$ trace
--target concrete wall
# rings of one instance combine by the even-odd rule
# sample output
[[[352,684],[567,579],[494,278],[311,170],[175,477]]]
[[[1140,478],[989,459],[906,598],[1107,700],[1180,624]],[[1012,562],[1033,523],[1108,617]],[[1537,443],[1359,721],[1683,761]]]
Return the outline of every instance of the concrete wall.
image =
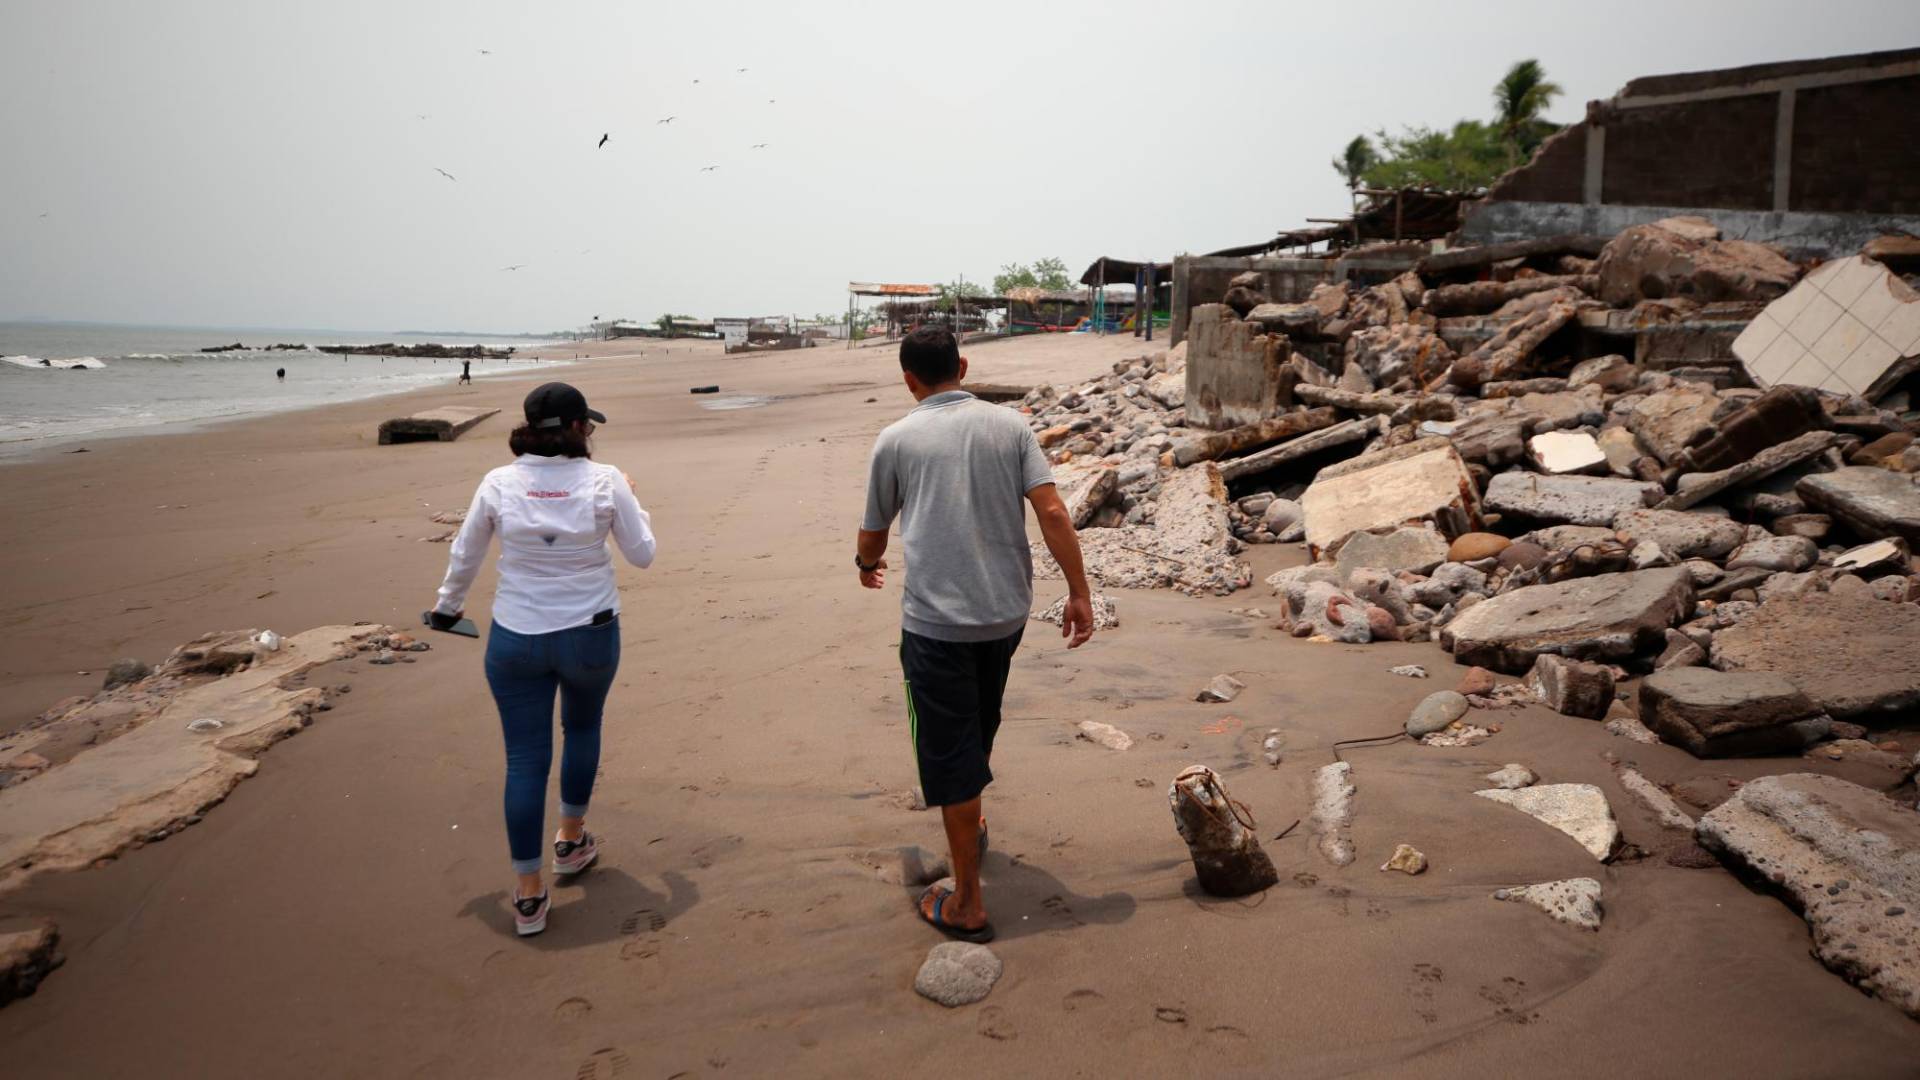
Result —
[[[1868,240],[1885,233],[1902,231],[1920,234],[1920,213],[1905,215],[1756,211],[1680,206],[1623,206],[1570,203],[1486,201],[1471,208],[1457,236],[1463,244],[1487,244],[1566,234],[1611,235],[1629,227],[1673,216],[1688,215],[1704,217],[1718,225],[1726,236],[1780,245],[1793,259],[1830,258],[1857,253]]]
[[[1193,308],[1186,371],[1186,408],[1189,425],[1216,430],[1254,423],[1278,412],[1281,369],[1290,355],[1284,336],[1263,334],[1256,325],[1241,320],[1233,310],[1221,304],[1205,304]]]

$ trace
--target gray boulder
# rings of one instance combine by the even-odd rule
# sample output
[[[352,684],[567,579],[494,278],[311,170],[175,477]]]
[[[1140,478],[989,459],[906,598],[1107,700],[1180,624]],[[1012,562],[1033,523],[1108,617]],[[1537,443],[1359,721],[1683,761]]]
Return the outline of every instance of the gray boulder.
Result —
[[[1551,652],[1577,659],[1617,662],[1664,648],[1664,631],[1691,616],[1693,605],[1692,579],[1685,569],[1679,567],[1598,575],[1517,589],[1491,598],[1458,615],[1442,632],[1441,643],[1452,651],[1457,663],[1482,666],[1515,675],[1528,672],[1537,656]]]
[[[1829,734],[1831,720],[1787,678],[1763,672],[1724,672],[1702,667],[1673,667],[1648,676],[1640,687],[1640,719],[1666,742],[1684,748],[1699,758],[1796,753]]]
[[[1920,541],[1920,487],[1916,487],[1909,476],[1874,467],[1854,466],[1806,476],[1798,481],[1795,490],[1810,507],[1825,512],[1866,538],[1901,537],[1910,543]]]
[[[1610,526],[1622,512],[1649,507],[1666,493],[1659,484],[1610,477],[1548,476],[1524,472],[1507,472],[1494,476],[1487,486],[1484,507],[1489,511],[1513,515],[1531,522]]]
[[[1756,568],[1779,572],[1795,572],[1804,571],[1819,559],[1819,548],[1813,540],[1803,536],[1787,535],[1749,541],[1735,550],[1726,564],[1726,570]]]
[[[1416,739],[1426,735],[1443,730],[1466,714],[1470,706],[1465,697],[1454,691],[1438,691],[1423,699],[1412,711],[1405,725],[1407,734]]]
[[[1344,575],[1350,575],[1353,570],[1364,567],[1424,574],[1446,561],[1449,541],[1435,530],[1423,527],[1402,527],[1388,530],[1355,533],[1341,545],[1335,558],[1335,566]]]
[[[1747,539],[1745,527],[1724,517],[1695,512],[1635,508],[1621,513],[1611,523],[1616,532],[1628,538],[1629,543],[1653,542],[1678,559],[1705,558],[1717,560],[1726,556]]]

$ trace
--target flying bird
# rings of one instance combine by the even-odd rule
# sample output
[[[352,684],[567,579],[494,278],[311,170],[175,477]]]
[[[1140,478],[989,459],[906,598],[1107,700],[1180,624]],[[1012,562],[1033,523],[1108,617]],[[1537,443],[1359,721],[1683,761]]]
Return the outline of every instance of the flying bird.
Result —
[[[769,144],[763,143],[758,144],[753,144],[751,149],[757,150],[766,148]]]
[[[516,264],[500,268],[503,271],[516,271],[521,268],[522,268],[527,264]]]
[[[483,49],[478,50],[480,55],[491,55],[491,50]]]
[[[697,78],[692,80],[693,84],[699,84],[701,80]]]
[[[597,149],[604,146],[609,139],[610,135],[607,133],[603,133],[603,135],[596,146]]]
[[[768,102],[769,105],[775,104],[775,99],[769,99]]]
[[[416,119],[423,120],[429,118],[429,114],[414,114]]]
[[[737,73],[746,73],[749,69],[745,67],[740,68],[736,69]]]
[[[673,116],[669,116],[669,117],[656,121],[656,125],[669,124],[677,117]]]
[[[702,172],[710,172],[718,169],[719,165],[716,164],[703,167],[699,170]]]
[[[451,181],[457,181],[456,177],[442,169],[435,167],[434,171]]]

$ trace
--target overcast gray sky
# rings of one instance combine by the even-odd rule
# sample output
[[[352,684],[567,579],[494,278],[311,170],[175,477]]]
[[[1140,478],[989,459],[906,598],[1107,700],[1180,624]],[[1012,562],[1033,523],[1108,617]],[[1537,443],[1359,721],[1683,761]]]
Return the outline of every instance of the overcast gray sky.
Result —
[[[387,329],[550,330],[604,315],[811,313],[844,309],[847,280],[987,280],[1002,263],[1059,255],[1078,273],[1097,254],[1156,259],[1255,241],[1348,205],[1329,159],[1359,131],[1488,115],[1491,85],[1512,60],[1536,56],[1567,92],[1549,115],[1566,122],[1634,76],[1920,45],[1920,4],[1913,0],[1553,3],[970,3],[569,3],[2,0],[0,31],[0,316],[182,324]]]

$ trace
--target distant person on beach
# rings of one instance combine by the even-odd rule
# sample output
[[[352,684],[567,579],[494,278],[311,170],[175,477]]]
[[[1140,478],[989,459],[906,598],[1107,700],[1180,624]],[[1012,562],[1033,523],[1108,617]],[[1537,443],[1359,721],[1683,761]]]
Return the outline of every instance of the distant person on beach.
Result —
[[[276,374],[278,381],[284,381],[286,374],[285,368],[278,368]]]
[[[591,461],[589,437],[606,416],[590,408],[580,391],[564,383],[547,383],[530,392],[524,403],[525,422],[508,437],[516,460],[485,475],[451,549],[448,570],[429,619],[436,628],[449,629],[459,620],[470,587],[496,534],[502,550],[484,668],[499,713],[506,750],[505,818],[516,887],[513,897],[516,933],[524,937],[544,931],[551,903],[541,875],[544,803],[553,754],[553,712],[557,690],[564,738],[559,775],[559,827],[553,843],[552,869],[557,878],[577,874],[597,860],[597,842],[584,823],[599,761],[602,714],[620,658],[619,596],[608,538],[631,564],[645,569],[653,561],[656,547],[648,513],[638,503],[631,481],[617,468]]]
[[[899,351],[904,383],[919,406],[881,433],[872,450],[865,517],[857,538],[856,566],[864,588],[883,588],[890,525],[899,517],[909,573],[903,595],[899,654],[905,678],[910,732],[926,804],[940,807],[956,887],[931,886],[918,898],[919,917],[951,937],[981,943],[994,937],[980,886],[980,863],[989,846],[981,794],[992,778],[989,763],[1009,671],[1032,606],[1032,567],[1022,500],[1032,505],[1046,545],[1065,576],[1069,590],[1062,630],[1070,649],[1084,644],[1094,632],[1091,602],[1075,528],[1054,484],[1049,462],[1019,412],[980,400],[960,387],[968,369],[951,331],[927,326],[906,336]]]
[[[470,385],[472,382],[470,371],[470,361],[462,360],[462,371],[459,379],[457,385],[463,384]]]

